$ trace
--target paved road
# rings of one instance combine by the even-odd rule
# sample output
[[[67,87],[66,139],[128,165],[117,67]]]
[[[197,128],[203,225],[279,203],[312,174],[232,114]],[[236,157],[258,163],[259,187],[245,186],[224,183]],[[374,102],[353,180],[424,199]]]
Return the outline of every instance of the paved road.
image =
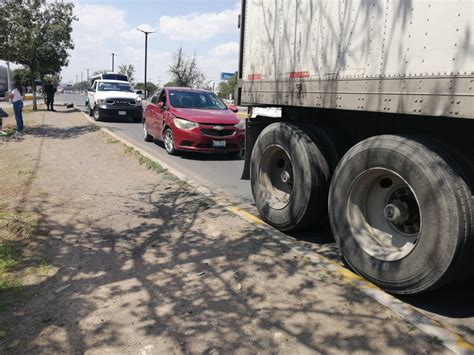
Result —
[[[242,157],[232,158],[224,154],[208,155],[210,154],[187,154],[180,156],[169,156],[159,143],[148,143],[143,141],[142,134],[142,125],[126,120],[122,121],[112,121],[100,122],[99,124],[132,141],[141,148],[154,155],[162,161],[212,190],[217,188],[247,202],[253,202],[250,186],[248,181],[240,180],[244,162]],[[58,94],[56,100],[57,103],[66,102],[73,102],[79,108],[85,111],[84,100],[84,96],[75,94]]]
[[[178,157],[169,156],[158,143],[145,143],[142,138],[141,124],[137,124],[130,121],[122,122],[118,121],[114,122],[100,122],[117,134],[130,140],[169,165],[211,189],[217,188],[229,195],[240,199],[244,202],[253,203],[249,182],[240,180],[243,164],[243,158],[232,159],[223,155],[207,155],[195,154]],[[419,310],[442,322],[474,344],[474,281],[462,285],[449,287],[427,294],[398,297],[402,300],[414,306]],[[338,260],[337,252],[330,232],[324,233],[316,233],[312,230],[293,235],[308,247],[334,260]],[[74,94],[57,95],[57,102],[74,102],[78,108],[85,110],[83,96]]]

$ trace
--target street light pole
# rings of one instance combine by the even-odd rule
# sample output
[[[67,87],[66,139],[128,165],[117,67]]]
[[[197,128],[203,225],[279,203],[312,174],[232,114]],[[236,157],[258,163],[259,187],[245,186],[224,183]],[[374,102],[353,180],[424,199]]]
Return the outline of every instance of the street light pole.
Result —
[[[148,96],[147,93],[147,49],[148,35],[155,32],[156,31],[145,31],[140,29],[136,29],[139,31],[145,34],[145,60],[144,79],[144,94],[145,100],[146,100]]]
[[[87,73],[87,80],[89,83],[89,73],[90,69],[86,69]]]
[[[114,57],[118,55],[114,53],[109,54],[112,56],[112,72],[114,72]]]

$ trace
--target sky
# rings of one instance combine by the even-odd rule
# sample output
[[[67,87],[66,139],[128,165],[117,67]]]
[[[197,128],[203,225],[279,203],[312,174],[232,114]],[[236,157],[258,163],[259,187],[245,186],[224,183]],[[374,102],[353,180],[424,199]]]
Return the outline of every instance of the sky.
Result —
[[[112,53],[116,53],[115,62],[115,72],[120,64],[134,64],[136,71],[135,76],[136,82],[144,82],[144,57],[145,35],[136,29],[139,28],[157,31],[148,36],[148,81],[164,84],[171,79],[168,70],[173,55],[181,46],[187,55],[197,54],[199,67],[207,79],[218,81],[221,72],[233,72],[237,70],[239,33],[237,26],[240,4],[240,0],[150,0],[146,1],[104,0],[100,1],[74,0],[75,8],[74,12],[78,19],[73,25],[73,38],[76,48],[71,52],[70,63],[61,73],[64,82],[74,83],[82,78],[86,80],[88,68],[91,76],[94,71],[112,69]]]

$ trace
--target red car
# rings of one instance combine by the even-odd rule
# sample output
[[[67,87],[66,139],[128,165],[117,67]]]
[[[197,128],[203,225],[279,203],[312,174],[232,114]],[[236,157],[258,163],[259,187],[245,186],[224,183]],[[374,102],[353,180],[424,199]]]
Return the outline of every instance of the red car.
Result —
[[[211,153],[223,151],[236,156],[243,148],[245,137],[245,121],[238,118],[234,113],[238,110],[233,106],[228,106],[212,92],[187,88],[164,88],[153,95],[144,111],[143,128],[143,136],[145,141],[151,141],[155,138],[163,141],[166,152],[173,155],[180,151],[189,151]]]

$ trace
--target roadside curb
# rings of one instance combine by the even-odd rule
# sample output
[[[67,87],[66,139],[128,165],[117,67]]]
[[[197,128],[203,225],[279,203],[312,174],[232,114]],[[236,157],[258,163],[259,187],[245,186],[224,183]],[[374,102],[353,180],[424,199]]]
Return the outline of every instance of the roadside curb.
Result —
[[[439,322],[422,313],[414,308],[382,290],[376,286],[333,261],[302,245],[297,240],[282,233],[268,225],[251,213],[235,205],[227,199],[219,196],[198,182],[189,178],[178,170],[161,161],[132,142],[118,135],[107,128],[97,125],[93,119],[76,107],[77,111],[81,112],[90,123],[98,127],[104,132],[125,145],[131,147],[145,157],[160,165],[171,174],[190,185],[206,197],[212,199],[215,203],[228,211],[250,223],[270,237],[310,260],[331,275],[354,287],[380,304],[388,308],[400,317],[413,325],[429,336],[438,339],[446,347],[455,353],[465,355],[474,353],[474,344],[469,342]]]

